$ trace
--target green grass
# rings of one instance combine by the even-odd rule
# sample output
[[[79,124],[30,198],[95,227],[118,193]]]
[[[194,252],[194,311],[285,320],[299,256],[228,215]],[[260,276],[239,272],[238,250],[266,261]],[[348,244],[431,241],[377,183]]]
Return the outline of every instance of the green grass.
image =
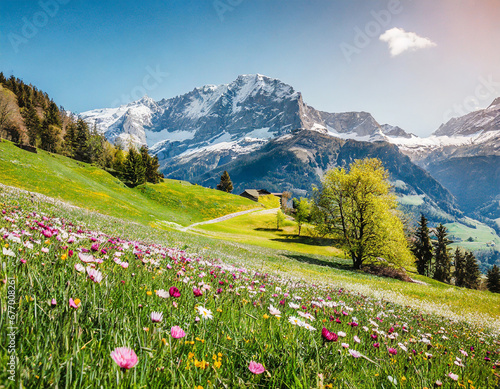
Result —
[[[284,249],[304,254],[331,256],[343,256],[343,252],[333,246],[331,240],[312,237],[312,232],[305,226],[302,227],[301,236],[298,236],[298,228],[296,222],[291,220],[286,220],[283,226],[278,231],[276,228],[276,212],[272,213],[255,212],[240,216],[218,223],[197,226],[195,230],[201,230],[208,236],[224,240],[249,244],[279,250]]]
[[[29,153],[14,146],[11,142],[0,141],[0,182],[9,185],[68,201],[77,206],[109,215],[145,224],[171,222],[185,226],[194,223],[219,217],[231,213],[263,206],[242,197],[208,189],[182,181],[168,180],[156,185],[148,184],[132,189],[125,186],[121,181],[99,168],[58,155],[38,150],[38,154]]]
[[[7,289],[14,279],[18,334],[16,341],[16,385],[9,381],[7,369],[0,370],[0,382],[7,387],[42,387],[197,388],[241,387],[298,388],[322,388],[321,384],[336,388],[393,388],[388,376],[398,379],[397,388],[431,388],[438,379],[447,387],[457,387],[447,373],[458,373],[458,382],[466,387],[495,388],[499,382],[490,367],[500,355],[496,352],[498,337],[479,327],[498,324],[500,295],[464,290],[419,277],[430,285],[409,284],[380,278],[349,270],[348,261],[324,256],[307,255],[212,239],[175,231],[167,232],[71,207],[17,191],[0,187],[0,210],[7,211],[0,221],[0,246],[12,250],[13,256],[0,251],[3,266],[0,275],[7,283],[0,283],[2,306],[7,306]],[[105,278],[99,283],[94,283],[85,274],[76,272],[75,264],[82,263],[76,254],[78,249],[90,249],[94,238],[107,253],[94,252],[104,263],[95,265]],[[122,346],[132,347],[138,357],[138,365],[123,373],[110,356],[111,351]],[[44,224],[60,231],[83,230],[72,244],[65,236],[45,238],[35,228],[45,214]],[[298,314],[290,302],[307,307],[299,311],[311,313],[315,320],[309,322],[316,330],[312,331],[291,324],[289,318]],[[7,321],[0,322],[0,363],[6,366],[9,359]],[[155,290],[171,287],[178,287],[182,296],[164,300],[155,295]],[[323,325],[335,333],[346,333],[337,342],[323,343],[321,335]],[[4,235],[18,228],[19,219],[31,235],[20,234],[20,242]],[[212,311],[213,320],[196,321],[197,305]],[[263,364],[267,372],[254,376],[247,367],[252,360]],[[201,297],[194,297],[192,290],[200,281],[211,286]],[[174,339],[169,335],[171,326],[179,326],[186,331],[186,338]],[[311,303],[321,298],[343,306],[316,308]],[[117,250],[123,253],[120,259],[130,264],[126,270],[111,260]],[[378,322],[380,348],[373,347],[374,326],[369,320]],[[153,310],[163,312],[163,322],[155,324],[148,318]],[[366,357],[354,358],[341,345],[343,341]],[[69,298],[82,300],[77,310],[68,305]],[[281,319],[272,316],[269,304],[281,310]],[[423,333],[428,333],[432,348],[420,342]],[[392,328],[399,334],[395,341],[387,337]],[[453,364],[457,356],[465,362],[464,368]],[[397,355],[391,356],[387,347],[397,348]],[[162,252],[177,245],[164,259]],[[133,251],[136,244],[142,253],[136,256]],[[30,241],[34,244],[32,250],[22,243]],[[70,258],[67,245],[76,253]],[[466,350],[470,356],[464,357],[459,350]],[[474,318],[477,326],[466,325]],[[52,298],[57,300],[55,307],[50,304]],[[359,326],[348,325],[355,319]],[[135,242],[126,247],[127,239]],[[483,360],[487,354],[492,361]]]
[[[500,239],[493,229],[483,224],[470,219],[468,221],[469,225],[465,225],[457,222],[445,224],[446,229],[447,228],[452,240],[455,240],[453,247],[458,246],[468,250],[478,250],[488,248],[487,244],[494,243],[496,247],[500,247]],[[468,240],[472,237],[472,241]]]

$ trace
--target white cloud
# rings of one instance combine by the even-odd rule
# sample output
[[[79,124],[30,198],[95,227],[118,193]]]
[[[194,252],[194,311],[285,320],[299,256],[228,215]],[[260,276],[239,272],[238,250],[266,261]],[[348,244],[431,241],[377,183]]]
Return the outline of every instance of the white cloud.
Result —
[[[415,32],[407,32],[401,28],[393,28],[384,32],[379,38],[380,40],[388,43],[391,55],[393,57],[401,54],[406,51],[414,51],[420,49],[436,46],[436,43],[432,42],[430,39],[418,36]]]

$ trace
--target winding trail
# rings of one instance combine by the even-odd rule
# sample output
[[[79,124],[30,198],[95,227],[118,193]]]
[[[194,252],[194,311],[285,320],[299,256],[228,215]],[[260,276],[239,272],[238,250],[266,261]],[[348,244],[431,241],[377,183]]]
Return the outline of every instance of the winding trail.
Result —
[[[263,214],[273,213],[280,209],[279,207],[277,208],[269,209],[255,208],[248,210],[233,213],[217,218],[206,221],[195,223],[188,226],[180,229],[182,231],[186,231],[196,226],[207,224],[211,224],[220,222],[249,213],[256,212]]]

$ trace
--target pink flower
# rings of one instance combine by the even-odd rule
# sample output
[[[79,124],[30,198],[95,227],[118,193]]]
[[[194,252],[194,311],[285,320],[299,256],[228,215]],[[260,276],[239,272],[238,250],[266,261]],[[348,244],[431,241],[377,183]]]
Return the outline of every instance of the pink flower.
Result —
[[[117,363],[120,368],[125,369],[129,369],[133,367],[137,364],[138,360],[136,353],[132,349],[124,347],[117,348],[110,354],[113,360]]]
[[[122,268],[126,269],[126,267],[127,269],[129,265],[128,262],[121,262],[120,264]]]
[[[325,328],[323,328],[322,331],[322,335],[323,339],[327,342],[334,342],[338,340],[338,338],[337,334],[334,333]]]
[[[203,294],[201,290],[197,288],[194,288],[193,291],[195,297],[203,296],[201,295]]]
[[[174,287],[170,287],[169,292],[170,296],[175,298],[179,298],[181,294],[180,293],[180,292],[177,287],[172,286]]]
[[[57,305],[56,299],[54,297],[51,301],[51,305],[53,306]]]
[[[252,361],[250,361],[248,368],[254,374],[262,374],[265,370],[264,366],[262,364]]]
[[[25,264],[27,261],[24,259],[20,259],[21,263]]]
[[[77,309],[80,305],[81,303],[79,299],[73,300],[73,298],[70,298],[69,300],[69,304],[71,308]]]
[[[182,338],[186,336],[186,335],[185,331],[180,328],[179,326],[175,326],[171,328],[171,336],[176,339]]]
[[[448,377],[455,381],[459,380],[458,379],[458,375],[450,372],[448,375]]]
[[[398,354],[397,353],[397,349],[393,348],[388,348],[388,350],[389,354],[394,355]]]
[[[43,230],[42,233],[46,238],[48,238],[52,237],[53,234],[52,233],[50,230]]]

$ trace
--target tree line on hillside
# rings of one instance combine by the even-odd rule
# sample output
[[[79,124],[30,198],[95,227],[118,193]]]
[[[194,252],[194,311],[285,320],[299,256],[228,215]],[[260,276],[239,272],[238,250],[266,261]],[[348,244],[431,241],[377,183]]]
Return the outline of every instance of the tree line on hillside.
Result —
[[[472,289],[477,289],[480,285],[481,275],[477,260],[472,252],[457,247],[453,254],[449,246],[452,242],[448,237],[448,233],[446,228],[443,224],[439,224],[433,231],[428,226],[428,222],[425,216],[422,214],[415,233],[412,249],[416,259],[416,265],[418,273],[446,283],[451,283],[453,278],[456,286]],[[500,269],[495,265],[487,272],[486,283],[488,290],[495,293],[500,293]],[[430,239],[433,234],[435,239]]]
[[[0,93],[0,136],[16,143],[21,143],[53,153],[60,154],[79,161],[96,165],[117,177],[130,187],[134,187],[148,182],[157,184],[164,177],[159,171],[159,162],[157,156],[151,156],[146,146],[142,146],[138,151],[131,144],[126,152],[120,147],[110,144],[103,135],[98,132],[95,124],[91,129],[86,122],[67,113],[62,107],[58,107],[47,94],[13,76],[7,79],[0,71],[0,84],[14,94],[16,98],[15,105],[6,93]],[[18,109],[20,117],[14,115]]]
[[[449,246],[453,242],[449,239],[446,227],[441,224],[431,231],[427,225],[427,219],[422,215],[415,233],[410,233],[408,219],[398,208],[396,197],[392,192],[388,172],[378,159],[368,158],[354,161],[347,169],[340,167],[328,171],[323,178],[321,188],[314,188],[311,201],[305,198],[293,199],[293,210],[286,211],[286,199],[276,216],[276,227],[278,231],[285,221],[285,212],[294,217],[297,224],[299,237],[304,223],[312,223],[318,236],[333,238],[336,246],[343,249],[352,260],[354,269],[361,269],[364,264],[384,263],[391,266],[416,265],[418,273],[446,283],[454,282],[456,286],[474,289],[479,288],[481,275],[477,260],[472,252],[465,252],[458,247],[452,255]],[[500,271],[496,265],[488,271],[486,285],[491,292],[500,293]],[[228,171],[224,171],[217,189],[231,193],[233,186]],[[430,239],[432,234],[436,239]]]

